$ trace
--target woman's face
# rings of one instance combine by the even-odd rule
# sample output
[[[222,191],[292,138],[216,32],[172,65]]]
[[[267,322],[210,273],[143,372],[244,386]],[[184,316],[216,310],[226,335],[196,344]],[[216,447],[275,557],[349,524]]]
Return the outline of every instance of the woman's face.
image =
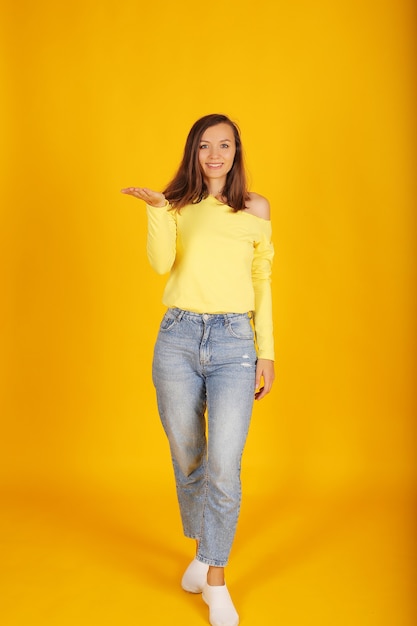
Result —
[[[236,147],[233,128],[228,124],[224,122],[208,128],[202,135],[199,146],[199,161],[205,180],[208,181],[212,179],[223,185],[225,183],[227,174],[232,168],[236,151]]]

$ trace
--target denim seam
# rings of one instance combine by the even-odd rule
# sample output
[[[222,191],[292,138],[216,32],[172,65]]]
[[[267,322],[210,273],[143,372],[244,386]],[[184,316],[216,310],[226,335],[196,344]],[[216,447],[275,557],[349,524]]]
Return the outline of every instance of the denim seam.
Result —
[[[204,501],[202,513],[200,530],[199,534],[200,538],[202,537],[203,533],[203,528],[205,516],[206,506],[207,506],[208,494],[209,489],[208,488],[209,479],[208,464],[208,441],[207,444],[206,453],[205,466],[205,486]],[[200,543],[199,546],[198,553],[200,550]]]

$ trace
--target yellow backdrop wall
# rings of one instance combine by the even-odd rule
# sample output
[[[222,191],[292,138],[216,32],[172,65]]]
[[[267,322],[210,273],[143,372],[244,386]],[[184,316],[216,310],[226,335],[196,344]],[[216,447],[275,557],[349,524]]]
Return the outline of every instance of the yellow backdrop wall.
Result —
[[[147,3],[77,2],[62,6],[43,0],[35,5],[7,4],[2,28],[4,141],[1,244],[5,285],[2,310],[4,407],[1,463],[6,474],[81,472],[140,472],[144,459],[158,469],[163,452],[150,377],[151,350],[162,309],[160,302],[164,280],[152,274],[144,254],[144,206],[118,194],[121,187],[133,184],[162,188],[177,166],[188,129],[197,117],[212,111],[227,112],[241,127],[253,189],[269,197],[272,207],[276,250],[274,289],[278,376],[274,394],[257,407],[249,454],[273,464],[275,482],[291,479],[322,485],[354,480],[405,480],[411,475],[412,307],[412,109],[411,2],[388,2],[225,2],[221,11],[204,9],[192,1]]]

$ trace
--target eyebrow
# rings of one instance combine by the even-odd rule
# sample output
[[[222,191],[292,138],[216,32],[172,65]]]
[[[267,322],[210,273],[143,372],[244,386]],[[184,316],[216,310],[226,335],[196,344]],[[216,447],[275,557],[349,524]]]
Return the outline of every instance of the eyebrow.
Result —
[[[223,139],[218,142],[220,143],[229,142],[233,141],[230,139]],[[200,143],[211,143],[211,142],[202,138],[200,141]]]

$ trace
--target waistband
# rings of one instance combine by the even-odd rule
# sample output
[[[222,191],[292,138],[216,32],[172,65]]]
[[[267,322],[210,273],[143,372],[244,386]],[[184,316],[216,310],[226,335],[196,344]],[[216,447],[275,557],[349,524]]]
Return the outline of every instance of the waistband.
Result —
[[[242,313],[198,313],[186,310],[181,309],[176,307],[171,307],[167,310],[176,317],[174,318],[179,321],[183,318],[194,319],[192,320],[198,321],[200,320],[204,322],[208,321],[225,320],[242,317],[250,319],[254,318],[253,317],[253,312],[251,311],[246,312]]]

